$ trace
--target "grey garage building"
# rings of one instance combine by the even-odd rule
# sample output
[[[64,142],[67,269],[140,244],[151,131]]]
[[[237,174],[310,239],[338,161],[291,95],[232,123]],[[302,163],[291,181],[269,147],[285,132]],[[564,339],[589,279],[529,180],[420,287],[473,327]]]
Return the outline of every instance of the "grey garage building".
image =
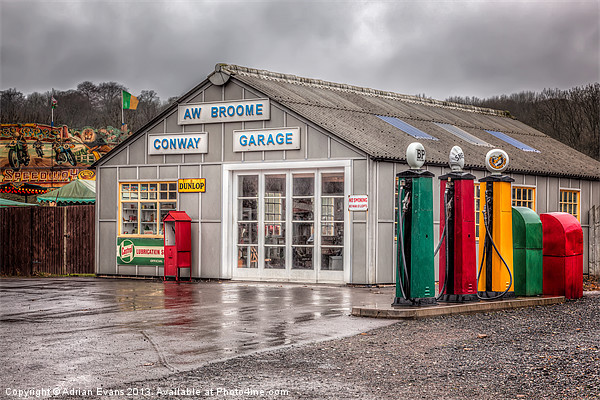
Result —
[[[513,203],[533,208],[538,213],[564,210],[577,216],[584,229],[585,250],[589,241],[588,210],[600,204],[600,163],[514,119],[503,112],[219,63],[206,79],[96,163],[97,177],[96,273],[100,275],[161,276],[162,218],[171,210],[185,210],[192,219],[192,276],[202,278],[367,284],[392,282],[395,251],[394,224],[395,173],[406,170],[405,149],[411,142],[420,141],[427,151],[426,168],[438,176],[448,172],[447,163],[450,148],[458,144],[465,153],[466,169],[478,178],[485,177],[484,156],[492,148],[504,149],[511,158],[508,174],[513,178]],[[434,179],[434,223],[439,225],[439,183]],[[362,207],[367,197],[368,211],[349,211],[350,198]],[[583,266],[587,273],[588,255],[586,250]]]

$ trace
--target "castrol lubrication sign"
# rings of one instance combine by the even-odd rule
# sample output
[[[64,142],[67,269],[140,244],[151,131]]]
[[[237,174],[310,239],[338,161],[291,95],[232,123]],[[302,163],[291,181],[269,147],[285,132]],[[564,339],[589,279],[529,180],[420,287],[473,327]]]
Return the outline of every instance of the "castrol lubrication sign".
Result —
[[[195,192],[205,192],[205,178],[201,178],[197,179],[178,179],[178,192],[182,193]]]

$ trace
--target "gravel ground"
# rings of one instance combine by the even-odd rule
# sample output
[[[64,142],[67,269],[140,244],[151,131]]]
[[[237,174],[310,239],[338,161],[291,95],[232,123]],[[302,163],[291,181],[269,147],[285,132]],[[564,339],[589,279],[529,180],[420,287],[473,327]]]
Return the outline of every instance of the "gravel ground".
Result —
[[[149,396],[136,396],[131,398],[261,398],[294,399],[587,399],[600,398],[600,291],[578,300],[557,305],[478,314],[405,321],[348,338],[264,352],[211,364],[194,371],[177,373],[161,379],[133,383],[126,386],[148,390]],[[182,391],[191,387],[199,391],[190,396]],[[248,390],[265,391],[262,395]]]

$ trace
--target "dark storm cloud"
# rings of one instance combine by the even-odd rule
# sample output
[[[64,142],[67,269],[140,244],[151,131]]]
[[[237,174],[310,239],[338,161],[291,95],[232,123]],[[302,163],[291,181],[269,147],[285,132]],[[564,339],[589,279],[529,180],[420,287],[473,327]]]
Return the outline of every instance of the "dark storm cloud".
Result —
[[[203,80],[217,62],[228,62],[263,69],[411,94],[423,93],[441,99],[452,95],[485,96],[551,87],[565,88],[599,80],[600,8],[598,1],[578,2],[477,2],[439,2],[243,1],[59,1],[48,2],[0,0],[1,88],[15,87],[25,93],[73,88],[82,81],[118,81],[137,94],[144,89],[155,89],[163,99],[181,94]]]

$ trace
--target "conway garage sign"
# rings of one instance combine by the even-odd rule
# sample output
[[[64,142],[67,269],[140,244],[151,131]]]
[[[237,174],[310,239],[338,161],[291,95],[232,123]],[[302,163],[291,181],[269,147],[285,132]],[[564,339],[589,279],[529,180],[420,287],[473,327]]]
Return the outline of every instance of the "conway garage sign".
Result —
[[[254,99],[250,100],[189,104],[178,105],[178,125],[213,123],[230,122],[258,121],[270,119],[270,103],[269,99]]]
[[[154,155],[179,154],[200,154],[208,152],[208,133],[204,132],[200,132],[196,133],[174,134],[148,134],[148,155]]]

